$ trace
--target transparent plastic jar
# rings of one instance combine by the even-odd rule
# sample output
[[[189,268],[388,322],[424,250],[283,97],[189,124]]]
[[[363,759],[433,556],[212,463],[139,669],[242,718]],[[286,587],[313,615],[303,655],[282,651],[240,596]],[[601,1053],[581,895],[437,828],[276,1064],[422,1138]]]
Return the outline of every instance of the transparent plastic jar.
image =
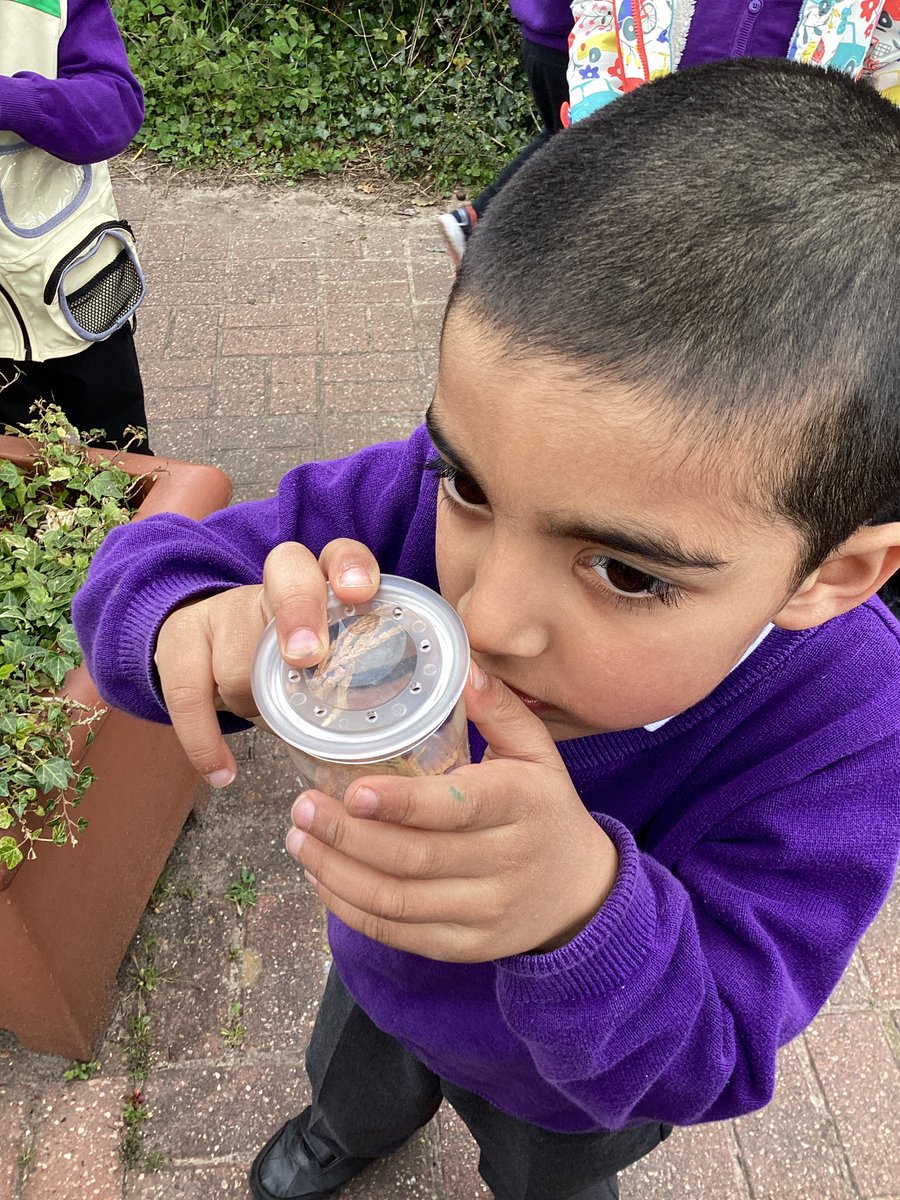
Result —
[[[327,611],[330,647],[321,663],[307,670],[292,668],[280,655],[273,621],[265,630],[257,648],[250,681],[261,724],[285,742],[303,785],[340,797],[354,779],[368,774],[433,775],[445,773],[470,761],[463,693],[469,665],[469,648],[464,626],[453,608],[430,588],[411,580],[385,574],[375,598],[359,605],[345,604],[328,588]]]

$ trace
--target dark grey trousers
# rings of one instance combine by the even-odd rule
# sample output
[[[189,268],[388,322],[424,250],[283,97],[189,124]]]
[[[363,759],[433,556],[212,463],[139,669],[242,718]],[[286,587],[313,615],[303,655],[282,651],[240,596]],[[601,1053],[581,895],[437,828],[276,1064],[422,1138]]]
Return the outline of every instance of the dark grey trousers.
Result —
[[[143,387],[131,328],[127,324],[104,341],[92,343],[78,353],[41,362],[15,362],[0,357],[0,434],[6,424],[19,426],[35,417],[34,406],[39,399],[57,404],[72,424],[83,434],[97,427],[106,430],[106,436],[95,443],[99,447],[121,448],[128,439],[125,430],[130,425],[146,431],[147,427]],[[145,440],[131,448],[134,453],[151,454]]]
[[[335,969],[331,970],[307,1053],[307,1070],[312,1085],[313,1108],[306,1135],[312,1149],[322,1160],[335,1153],[355,1157],[379,1157],[391,1151],[432,1118],[445,1098],[465,1122],[480,1148],[479,1173],[499,1200],[618,1200],[616,1173],[653,1150],[671,1131],[671,1127],[657,1122],[614,1133],[560,1134],[509,1116],[478,1096],[439,1078],[388,1034],[378,1029],[351,998]]]

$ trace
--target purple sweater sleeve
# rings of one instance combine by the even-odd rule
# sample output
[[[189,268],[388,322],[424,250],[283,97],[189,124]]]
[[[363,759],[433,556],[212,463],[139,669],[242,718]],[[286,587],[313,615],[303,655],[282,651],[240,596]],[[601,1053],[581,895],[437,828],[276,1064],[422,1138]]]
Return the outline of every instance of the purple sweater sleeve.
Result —
[[[436,489],[435,479],[421,470],[431,448],[423,426],[405,443],[388,443],[363,450],[347,459],[299,466],[284,477],[274,498],[235,505],[199,522],[174,514],[162,514],[112,530],[94,558],[86,582],[73,601],[72,616],[88,668],[102,696],[112,704],[145,719],[168,722],[152,662],[158,631],[167,615],[187,598],[261,581],[265,557],[274,546],[285,541],[299,541],[317,555],[335,537],[350,537],[369,546],[384,570],[423,576],[423,565],[434,560],[433,503],[418,505],[423,489]],[[239,727],[225,718],[225,729]]]
[[[142,124],[144,112],[142,89],[129,68],[125,47],[107,0],[69,0],[67,25],[59,43],[57,80],[51,80],[28,71],[0,77],[0,129],[11,131],[24,140],[65,161],[80,164],[100,162],[125,150]]]
[[[750,799],[693,844],[683,846],[669,865],[639,850],[629,830],[609,817],[594,815],[620,850],[620,874],[613,892],[594,922],[571,943],[550,955],[512,958],[498,963],[498,999],[509,1029],[526,1043],[539,1072],[599,1127],[615,1129],[647,1119],[689,1124],[746,1114],[768,1103],[774,1092],[777,1050],[809,1025],[842,974],[857,943],[883,902],[896,866],[900,802],[897,767],[900,739],[894,732],[828,766]],[[732,779],[721,786],[741,792],[742,780]],[[721,797],[704,796],[703,807],[721,803]]]
[[[546,45],[563,53],[567,52],[567,40],[573,26],[574,20],[569,0],[510,0],[511,11],[520,26],[523,37],[531,41]]]

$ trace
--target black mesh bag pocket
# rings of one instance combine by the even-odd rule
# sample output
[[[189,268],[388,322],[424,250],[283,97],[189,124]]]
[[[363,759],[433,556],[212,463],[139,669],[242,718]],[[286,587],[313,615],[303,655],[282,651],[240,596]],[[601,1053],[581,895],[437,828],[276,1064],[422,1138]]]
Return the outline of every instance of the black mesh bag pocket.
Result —
[[[44,298],[49,305],[55,297],[66,323],[80,337],[90,341],[100,341],[111,335],[132,316],[145,295],[145,280],[135,251],[131,229],[125,222],[107,222],[95,229],[58,264],[48,280]]]
[[[94,336],[106,336],[111,329],[116,327],[134,311],[143,296],[143,281],[135,263],[126,250],[122,249],[113,261],[101,269],[95,277],[68,295],[67,299],[69,311],[79,327]]]

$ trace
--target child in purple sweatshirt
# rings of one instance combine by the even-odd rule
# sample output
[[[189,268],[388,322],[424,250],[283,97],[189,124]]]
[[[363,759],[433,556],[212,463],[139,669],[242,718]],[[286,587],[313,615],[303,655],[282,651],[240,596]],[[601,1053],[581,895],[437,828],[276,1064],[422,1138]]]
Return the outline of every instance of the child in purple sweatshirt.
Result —
[[[140,127],[144,115],[142,90],[130,69],[122,39],[107,0],[1,0],[0,5],[0,425],[20,425],[32,418],[37,400],[55,401],[79,430],[104,429],[101,445],[120,446],[129,440],[129,425],[146,432],[144,397],[130,320],[143,295],[143,279],[129,226],[119,220],[104,160],[125,150]],[[149,453],[146,443],[131,448]]]
[[[329,911],[332,969],[307,1055],[313,1104],[271,1137],[251,1168],[256,1200],[324,1197],[409,1137],[447,1099],[479,1141],[481,1173],[499,1200],[615,1200],[616,1174],[679,1126],[748,1114],[772,1098],[778,1049],[807,1026],[833,989],[890,887],[900,843],[900,628],[874,594],[900,563],[900,420],[896,400],[900,222],[900,125],[889,103],[841,75],[769,59],[696,67],[642,87],[548,143],[505,189],[472,239],[448,305],[435,398],[413,437],[289,472],[275,498],[236,506],[198,523],[165,514],[112,532],[96,557],[73,614],[92,674],[109,701],[150,720],[172,721],[190,758],[213,786],[227,786],[238,768],[223,736],[256,714],[248,682],[253,645],[273,615],[286,661],[308,667],[324,655],[326,578],[345,603],[372,597],[382,569],[438,587],[465,621],[473,658],[466,695],[474,762],[447,778],[366,777],[338,797],[307,790],[294,803],[287,845]],[[542,235],[521,240],[525,212]],[[878,159],[877,180],[857,166]]]

